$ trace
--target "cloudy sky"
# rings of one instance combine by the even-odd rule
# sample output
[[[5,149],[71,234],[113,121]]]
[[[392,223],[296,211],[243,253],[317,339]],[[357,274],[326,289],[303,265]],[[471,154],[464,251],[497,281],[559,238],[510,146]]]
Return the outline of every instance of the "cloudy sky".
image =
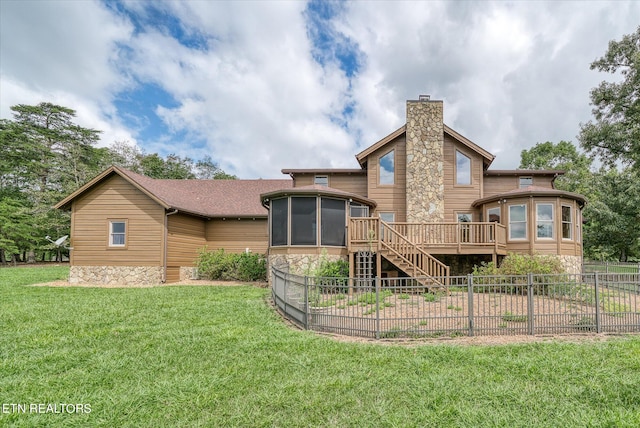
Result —
[[[51,102],[75,109],[78,124],[103,131],[101,146],[124,140],[151,153],[173,153],[198,159],[208,154],[226,171],[244,178],[281,178],[281,168],[358,167],[353,155],[405,124],[405,101],[426,93],[445,102],[445,123],[497,156],[492,168],[517,168],[521,150],[545,141],[576,140],[580,123],[590,120],[589,90],[611,76],[589,70],[589,64],[605,53],[609,41],[634,32],[640,22],[640,1],[539,2],[500,2],[376,1],[341,2],[263,1],[186,1],[176,2],[114,1],[0,0],[0,118],[11,118],[11,105]]]

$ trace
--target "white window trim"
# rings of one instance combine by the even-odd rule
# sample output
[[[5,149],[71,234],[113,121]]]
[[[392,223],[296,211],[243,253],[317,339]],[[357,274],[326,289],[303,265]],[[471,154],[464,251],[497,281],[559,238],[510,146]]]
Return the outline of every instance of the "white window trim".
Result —
[[[509,241],[524,241],[528,240],[528,221],[527,208],[527,204],[514,204],[508,206],[508,213]],[[511,224],[512,226],[511,213],[511,207],[515,207],[520,206],[524,207],[524,215],[525,213],[524,221],[518,221],[517,223],[525,223],[525,233],[524,237],[520,238],[520,237],[516,238],[512,237],[512,229]]]
[[[540,240],[547,241],[555,240],[556,233],[555,220],[555,203],[541,202],[543,203],[536,203],[536,230],[535,234],[536,240]],[[551,237],[542,237],[538,236],[538,226],[541,221],[538,217],[538,206],[548,205],[551,206],[551,212],[552,216],[551,220],[542,220],[543,223],[551,223]]]
[[[126,248],[128,243],[128,237],[127,239],[128,231],[128,223],[126,219],[108,219],[108,247],[113,248]],[[113,231],[113,223],[124,223],[124,233],[117,233],[117,235],[124,235],[124,244],[115,244],[113,241],[113,236],[116,235]]]

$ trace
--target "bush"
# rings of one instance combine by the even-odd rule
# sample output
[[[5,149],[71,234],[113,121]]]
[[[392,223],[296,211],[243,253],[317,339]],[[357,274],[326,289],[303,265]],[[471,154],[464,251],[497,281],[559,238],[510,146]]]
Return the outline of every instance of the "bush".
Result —
[[[316,284],[322,286],[321,290],[325,292],[330,292],[343,293],[347,291],[348,278],[349,274],[349,263],[346,261],[341,259],[337,260],[327,260],[324,254],[323,255],[318,266],[312,274],[316,280]]]
[[[254,253],[227,253],[222,249],[209,252],[206,247],[198,251],[198,257],[197,262],[198,272],[200,277],[212,280],[262,281],[266,281],[266,259],[263,255]]]
[[[510,253],[503,260],[500,266],[497,268],[493,262],[483,263],[479,266],[474,266],[473,272],[474,278],[474,284],[481,285],[496,285],[496,288],[478,287],[477,292],[487,292],[492,291],[496,292],[519,293],[526,294],[526,288],[524,286],[528,280],[525,276],[530,273],[534,274],[534,294],[546,294],[548,286],[541,275],[556,275],[566,273],[561,261],[556,256],[534,254],[534,255]]]

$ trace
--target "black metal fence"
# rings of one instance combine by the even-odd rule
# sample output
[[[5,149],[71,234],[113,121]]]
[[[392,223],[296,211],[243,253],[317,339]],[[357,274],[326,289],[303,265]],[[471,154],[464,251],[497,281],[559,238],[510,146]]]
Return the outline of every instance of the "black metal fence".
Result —
[[[603,261],[600,262],[596,261],[585,261],[583,264],[583,273],[593,273],[597,272],[602,273],[635,273],[640,274],[640,262],[625,262]]]
[[[274,303],[284,316],[304,329],[354,336],[377,338],[397,338],[446,337],[484,335],[515,335],[558,334],[596,332],[640,332],[640,274],[527,275],[523,276],[465,276],[448,278],[449,287],[447,291],[429,288],[421,278],[377,278],[369,280],[300,276],[272,269],[272,294]]]

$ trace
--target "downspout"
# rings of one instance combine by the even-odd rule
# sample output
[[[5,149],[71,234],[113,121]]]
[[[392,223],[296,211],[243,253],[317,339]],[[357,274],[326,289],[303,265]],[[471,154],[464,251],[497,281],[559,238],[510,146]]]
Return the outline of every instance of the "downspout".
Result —
[[[167,261],[167,251],[168,243],[167,245],[168,233],[168,216],[178,213],[178,209],[175,209],[171,212],[167,212],[165,216],[164,223],[164,239],[163,264],[162,283],[166,283]]]

